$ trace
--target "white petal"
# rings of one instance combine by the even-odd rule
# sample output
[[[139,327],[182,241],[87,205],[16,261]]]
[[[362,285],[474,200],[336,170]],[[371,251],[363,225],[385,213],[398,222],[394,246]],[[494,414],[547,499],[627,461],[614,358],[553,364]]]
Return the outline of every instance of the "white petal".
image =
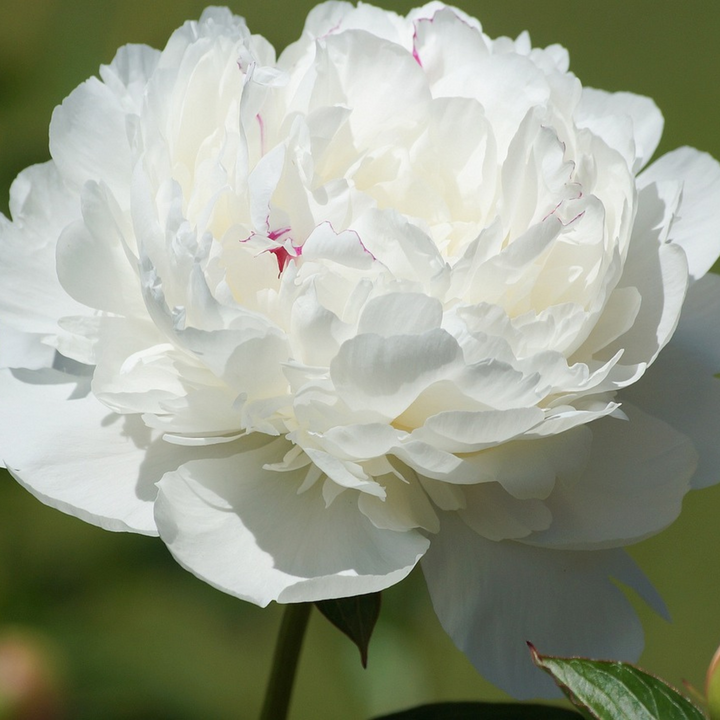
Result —
[[[463,488],[441,481],[431,479],[424,477],[420,477],[420,481],[422,486],[432,501],[439,509],[452,511],[459,510],[465,507],[466,503]]]
[[[370,267],[373,261],[373,255],[367,251],[359,235],[353,231],[335,232],[329,223],[325,222],[315,228],[302,247],[302,255],[304,260],[326,259],[352,268],[365,269]]]
[[[385,491],[380,485],[369,478],[359,464],[346,460],[342,460],[322,451],[307,446],[304,451],[313,462],[331,481],[344,488],[350,488],[382,498],[385,498]]]
[[[127,206],[132,168],[132,157],[127,135],[125,112],[120,101],[106,85],[93,77],[79,86],[54,110],[50,126],[50,152],[61,174],[68,182],[78,188],[88,180],[104,181],[111,189],[123,207]]]
[[[678,328],[671,340],[640,381],[622,391],[622,396],[647,412],[667,422],[691,440],[699,455],[698,469],[692,480],[693,487],[700,488],[716,484],[720,479],[720,444],[718,440],[718,419],[720,415],[720,381],[716,376],[720,371],[720,278],[709,273],[690,287]]]
[[[578,127],[590,129],[593,133],[602,137],[608,145],[621,153],[626,159],[633,172],[638,172],[651,158],[661,138],[664,122],[660,111],[652,99],[631,93],[625,92],[612,93],[587,87],[582,90],[581,100],[577,108],[575,117]]]
[[[670,229],[669,239],[682,247],[687,255],[690,275],[695,280],[706,273],[720,254],[720,164],[709,155],[688,147],[684,147],[664,155],[639,176],[638,185],[645,188],[648,184],[669,181],[682,182],[682,194],[680,204]]]
[[[45,503],[109,530],[137,532],[150,535],[156,534],[152,508],[156,492],[153,484],[173,465],[175,449],[153,436],[137,417],[123,418],[112,413],[87,392],[88,377],[79,378],[52,370],[17,374],[2,370],[0,374],[0,394],[3,400],[0,416],[0,459],[21,484]]]
[[[363,240],[363,245],[375,258],[386,266],[395,277],[427,283],[426,287],[432,287],[432,281],[445,271],[445,263],[437,246],[427,234],[409,222],[395,211],[389,210],[372,210],[365,213],[352,225]]]
[[[543,370],[546,358],[537,357],[537,368],[531,362],[526,365],[531,371],[526,375],[504,362],[496,360],[491,357],[472,364],[468,364],[453,379],[459,389],[467,396],[489,407],[501,409],[525,409],[535,406],[549,389],[546,381],[539,376],[539,370]]]
[[[189,462],[160,480],[156,516],[161,536],[177,560],[190,571],[221,590],[263,606],[274,600],[281,602],[302,602],[374,592],[396,583],[408,574],[427,548],[428,541],[416,532],[398,532],[377,529],[358,509],[356,493],[342,492],[327,509],[318,483],[298,496],[305,471],[277,473],[263,469],[266,464],[280,461],[289,447],[286,441],[280,440],[223,460]]]
[[[390,425],[382,423],[367,423],[332,427],[323,434],[323,443],[330,442],[333,454],[340,456],[345,455],[357,459],[368,459],[384,455],[400,442],[400,438],[407,435]]]
[[[441,412],[428,418],[423,427],[413,431],[412,438],[426,442],[446,451],[456,453],[475,452],[507,441],[529,430],[540,423],[544,416],[543,411],[535,407],[499,411],[491,410],[483,412],[449,411]]]
[[[287,390],[287,381],[282,372],[282,364],[290,358],[285,337],[268,323],[268,327],[258,329],[245,327],[241,330],[225,330],[207,331],[189,328],[178,333],[179,340],[216,376],[238,392],[245,392],[250,399],[271,397],[275,395],[284,394]]]
[[[616,288],[611,294],[601,315],[587,339],[576,354],[577,358],[587,358],[602,350],[619,337],[631,330],[643,301],[641,294],[636,287],[630,287]]]
[[[98,399],[110,409],[123,413],[132,412],[164,412],[163,402],[184,396],[187,392],[176,369],[185,364],[183,355],[165,340],[154,325],[121,318],[109,317],[102,320],[96,354],[97,367],[94,372],[92,382],[92,391]]]
[[[546,499],[552,491],[558,477],[574,479],[586,466],[591,443],[591,433],[588,427],[580,427],[575,429],[535,440],[510,442],[478,454],[471,460],[486,474],[490,475],[511,495],[519,499]]]
[[[421,334],[432,329],[439,328],[442,321],[443,312],[441,303],[436,299],[420,293],[391,293],[370,300],[364,307],[358,325],[358,334],[365,333],[373,333],[385,337],[404,334]]]
[[[21,173],[11,187],[10,207],[14,222],[10,223],[0,214],[0,283],[3,289],[0,301],[4,322],[24,332],[54,334],[58,332],[57,320],[64,315],[82,315],[88,313],[87,309],[68,296],[57,279],[55,253],[56,242],[65,226],[80,217],[79,197],[66,187],[53,162],[30,167]]]
[[[535,499],[516,499],[497,483],[482,483],[463,488],[467,507],[457,512],[468,526],[487,539],[495,541],[524,538],[536,531],[546,530],[552,522],[552,515],[543,502]]]
[[[414,50],[419,64],[423,67],[431,84],[456,70],[455,68],[476,67],[489,56],[489,51],[482,33],[476,24],[470,24],[460,17],[454,8],[443,8],[430,15],[417,19],[415,23]]]
[[[157,50],[144,45],[136,44],[128,44],[118,49],[117,53],[109,65],[101,65],[99,72],[100,76],[104,83],[123,101],[128,110],[140,111],[145,89],[148,81],[156,69],[161,53]]]
[[[343,21],[345,17],[353,12],[354,6],[348,2],[335,1],[322,3],[316,6],[309,12],[304,24],[303,33],[309,35],[313,40],[322,37],[336,29],[339,23]]]
[[[678,516],[684,495],[690,488],[690,480],[696,468],[697,456],[690,440],[663,422],[643,413],[628,403],[621,405],[629,420],[603,418],[591,424],[592,443],[585,471],[573,477],[559,476],[552,493],[545,501],[554,518],[550,528],[527,539],[529,543],[570,549],[605,548],[623,546],[643,539],[662,530]]]
[[[235,435],[241,435],[238,431],[243,425],[241,409],[236,406],[237,394],[226,387],[201,386],[190,390],[188,394],[175,400],[163,399],[160,403],[161,410],[156,414],[143,414],[143,421],[150,427],[156,428],[166,433],[176,434],[180,437],[193,438],[201,445],[206,441],[224,442],[226,438]],[[174,441],[169,436],[165,435],[165,441]]]
[[[126,254],[120,211],[107,187],[89,181],[81,190],[81,200],[83,219],[68,226],[60,237],[56,251],[58,276],[65,290],[78,301],[92,308],[129,316],[145,316],[146,312],[142,298],[135,257]]]
[[[448,374],[461,361],[461,351],[456,341],[444,330],[436,329],[419,335],[404,335],[387,338],[372,334],[360,335],[343,344],[330,366],[331,377],[341,397],[352,407],[370,407],[387,415],[388,419],[393,419],[409,406],[424,388]]]
[[[327,367],[337,352],[341,343],[352,335],[353,328],[340,320],[333,312],[322,305],[317,296],[316,284],[307,285],[307,290],[296,298],[291,307],[291,338],[294,343],[294,359],[311,366]]]
[[[480,537],[454,515],[445,514],[440,533],[434,537],[422,564],[435,610],[445,630],[483,676],[518,699],[559,696],[559,691],[549,678],[532,664],[526,642],[531,642],[543,653],[565,656],[575,655],[635,661],[644,645],[641,625],[631,605],[610,577],[629,585],[662,612],[662,603],[643,575],[622,551],[571,552],[534,548],[513,541],[495,542]]]
[[[360,496],[358,502],[359,510],[371,520],[377,528],[401,531],[405,531],[420,527],[434,533],[439,530],[439,520],[428,497],[417,479],[407,482],[392,475],[387,475],[383,479],[386,494],[384,499],[365,493]]]
[[[393,454],[416,471],[420,476],[455,484],[473,484],[495,480],[492,474],[486,470],[479,464],[469,462],[452,453],[447,452],[424,442],[414,440],[403,444],[393,450]]]
[[[43,335],[23,332],[0,324],[0,368],[19,368],[38,369],[52,366],[55,353],[54,348],[42,343]]]
[[[280,181],[284,169],[286,150],[285,145],[278,145],[270,151],[264,155],[253,169],[248,178],[248,185],[250,196],[253,225],[258,232],[268,232],[272,229],[269,226],[270,206],[272,197]]]
[[[371,143],[376,147],[398,140],[415,123],[424,121],[430,100],[430,91],[424,74],[408,50],[364,31],[350,31],[331,35],[318,42],[315,66],[318,77],[311,108],[333,105],[343,105],[352,109],[349,121],[356,147],[365,148]]]
[[[688,267],[685,253],[675,244],[663,242],[661,236],[663,226],[657,224],[666,209],[650,186],[639,193],[639,212],[633,231],[630,247],[618,288],[634,287],[639,291],[641,299],[639,310],[631,327],[617,339],[609,343],[597,355],[598,359],[608,360],[619,351],[624,351],[619,364],[626,366],[638,363],[651,363],[669,339],[677,326],[688,283]],[[603,312],[614,311],[615,302],[611,300]],[[618,323],[624,323],[622,315],[617,318]]]
[[[331,34],[353,29],[364,29],[376,36],[393,40],[397,39],[397,30],[401,23],[401,19],[393,13],[385,11],[371,5],[360,3],[357,7],[350,2],[333,1],[329,2],[323,2],[312,9],[306,19],[303,31],[303,38],[296,44],[300,45]]]

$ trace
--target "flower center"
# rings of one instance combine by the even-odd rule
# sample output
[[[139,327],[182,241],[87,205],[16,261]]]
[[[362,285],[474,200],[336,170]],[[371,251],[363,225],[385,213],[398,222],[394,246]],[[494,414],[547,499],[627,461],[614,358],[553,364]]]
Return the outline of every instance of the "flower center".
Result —
[[[266,250],[274,255],[278,264],[278,278],[280,276],[291,260],[299,257],[302,253],[302,246],[296,246],[292,243],[292,239],[289,235],[290,231],[290,227],[286,227],[267,232],[267,236],[269,240],[276,242],[283,242]]]

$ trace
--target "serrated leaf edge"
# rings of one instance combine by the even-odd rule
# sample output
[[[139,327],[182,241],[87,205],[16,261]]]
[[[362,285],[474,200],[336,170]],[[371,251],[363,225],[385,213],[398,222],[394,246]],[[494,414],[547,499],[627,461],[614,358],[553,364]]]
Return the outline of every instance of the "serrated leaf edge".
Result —
[[[698,714],[698,720],[707,718],[703,711],[692,702],[692,700],[668,682],[653,673],[646,670],[633,663],[613,660],[601,660],[579,656],[566,656],[568,657],[541,654],[530,641],[526,641],[534,664],[540,669],[548,673],[568,698],[584,715],[588,715],[593,720],[603,720],[602,717],[589,708],[577,704],[582,702],[568,686],[558,680],[548,668],[543,666],[544,659],[565,662],[575,660],[593,663],[606,663],[610,665],[617,665],[631,668],[642,674],[651,677],[659,683],[663,694],[669,689],[686,701],[692,710]],[[667,699],[677,706],[674,698],[665,694]],[[643,704],[644,708],[648,713],[652,712]],[[607,694],[603,693],[611,700]],[[612,678],[617,681],[617,678]],[[626,685],[620,680],[623,685]]]

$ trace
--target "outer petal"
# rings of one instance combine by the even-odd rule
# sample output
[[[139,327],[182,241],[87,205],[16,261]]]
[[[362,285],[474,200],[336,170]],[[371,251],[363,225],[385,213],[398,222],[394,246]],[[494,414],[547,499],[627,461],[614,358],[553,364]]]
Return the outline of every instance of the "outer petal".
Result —
[[[55,353],[54,348],[42,343],[43,335],[22,332],[13,328],[9,328],[0,323],[0,368],[26,368],[37,369],[51,366]]]
[[[639,382],[623,390],[622,396],[653,415],[666,421],[690,438],[699,455],[698,469],[692,481],[695,488],[707,487],[720,481],[720,444],[718,440],[718,418],[720,414],[720,381],[715,377],[720,371],[720,279],[716,275],[708,274],[690,287],[677,331],[656,361]]]
[[[144,93],[148,80],[154,72],[161,54],[159,51],[144,45],[130,44],[119,48],[111,63],[100,67],[99,74],[103,81],[123,103],[124,107],[131,111],[137,111],[141,110]]]
[[[665,209],[653,188],[647,188],[639,194],[639,213],[633,229],[632,240],[622,275],[616,293],[627,292],[626,288],[635,288],[640,294],[640,305],[631,327],[597,354],[599,359],[608,360],[622,349],[621,365],[644,363],[650,364],[671,337],[678,323],[688,284],[688,263],[685,255],[677,245],[663,241],[662,235],[664,230],[662,217]],[[605,312],[615,312],[614,303],[609,303]],[[590,347],[596,340],[592,335],[589,340]]]
[[[650,98],[626,92],[611,93],[593,88],[583,88],[581,100],[576,111],[576,121],[579,127],[588,127],[593,132],[603,138],[607,144],[620,152],[628,161],[628,165],[636,172],[642,168],[652,156],[661,138],[664,123],[662,115],[654,101]]]
[[[423,121],[429,108],[430,94],[425,76],[409,52],[399,46],[364,31],[355,31],[328,36],[318,43],[315,64],[318,76],[311,102],[311,110],[331,104],[343,104],[353,110],[348,119],[356,149],[367,147],[367,142],[379,147],[384,142],[395,142],[416,122]],[[357,72],[358,67],[364,68],[362,73]]]
[[[398,41],[399,31],[406,24],[395,14],[367,4],[359,3],[357,7],[351,3],[330,0],[319,4],[310,11],[306,20],[301,39],[289,46],[284,52],[280,62],[287,62],[291,59],[295,60],[302,50],[312,46],[316,39],[321,39],[329,35],[351,30],[360,29],[370,31],[373,35],[393,41]]]
[[[259,448],[251,449],[224,460],[188,462],[177,471],[166,474],[160,482],[156,516],[160,534],[179,563],[202,579],[225,592],[265,607],[272,599],[281,602],[300,602],[374,592],[395,584],[407,575],[427,549],[429,542],[416,531],[400,532],[379,529],[358,510],[357,493],[344,491],[326,508],[320,483],[298,495],[305,473],[305,468],[280,474],[261,467],[281,460],[290,446],[285,440],[277,440]]]
[[[27,333],[54,334],[58,332],[57,319],[64,315],[84,315],[88,310],[67,295],[60,285],[55,268],[55,248],[58,237],[65,226],[80,216],[80,199],[66,188],[53,162],[30,167],[21,173],[12,185],[10,197],[10,207],[14,223],[10,222],[0,215],[0,285],[3,289],[0,305],[4,323]]]
[[[661,188],[664,183],[682,182],[682,195],[679,206],[670,228],[669,239],[683,248],[687,255],[691,279],[697,279],[708,271],[720,254],[720,164],[709,155],[688,147],[684,147],[668,153],[652,164],[638,179],[639,188],[657,182]]]
[[[580,655],[636,660],[642,650],[643,638],[640,622],[623,593],[609,580],[611,576],[632,587],[662,612],[662,602],[646,579],[623,551],[568,552],[529,547],[512,541],[494,542],[480,537],[453,514],[445,514],[439,535],[434,538],[422,564],[434,607],[443,627],[484,677],[519,699],[558,696],[559,692],[547,676],[532,665],[526,645],[528,640],[546,653],[562,655]]]
[[[140,291],[137,268],[133,267],[136,261],[127,254],[124,247],[125,242],[120,211],[106,187],[90,181],[81,189],[81,202],[83,219],[66,227],[60,236],[56,252],[57,274],[68,295],[89,307],[128,316],[147,316]]]
[[[525,539],[528,543],[571,549],[592,549],[624,546],[655,534],[674,521],[680,512],[682,499],[690,487],[690,480],[697,465],[697,456],[690,440],[663,422],[643,413],[625,402],[622,407],[628,418],[628,422],[613,418],[603,418],[591,424],[592,440],[590,455],[584,473],[569,480],[560,474],[552,494],[544,501],[554,517],[549,529]]]
[[[0,416],[0,460],[23,486],[45,503],[108,530],[137,532],[149,535],[157,534],[152,514],[152,506],[156,491],[153,485],[171,465],[178,449],[154,439],[137,417],[125,419],[110,412],[91,395],[87,394],[89,377],[74,376],[52,370],[16,373],[0,369],[0,393],[4,408]]]
[[[126,205],[132,170],[132,157],[128,141],[125,114],[121,101],[106,85],[96,78],[92,77],[79,86],[54,110],[50,126],[50,150],[59,170],[68,183],[79,188],[89,179],[102,180],[108,185],[122,206]]]

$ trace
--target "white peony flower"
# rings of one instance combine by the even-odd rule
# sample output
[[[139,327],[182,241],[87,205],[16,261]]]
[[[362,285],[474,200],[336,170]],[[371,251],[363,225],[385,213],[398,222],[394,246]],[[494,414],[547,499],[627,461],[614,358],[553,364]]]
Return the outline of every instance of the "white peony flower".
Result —
[[[549,681],[529,663],[526,639],[549,653],[635,658],[643,645],[640,622],[614,580],[629,586],[662,611],[661,600],[621,548],[672,523],[688,488],[718,481],[719,443],[707,418],[720,409],[720,393],[712,376],[720,367],[720,283],[705,274],[720,252],[720,165],[689,147],[668,154],[643,171],[661,136],[662,115],[647,97],[582,88],[562,47],[532,48],[528,37],[489,39],[475,19],[435,1],[403,17],[369,6],[330,1],[311,12],[301,38],[279,55],[226,9],[211,8],[175,32],[162,52],[128,45],[55,109],[50,128],[51,162],[24,170],[11,188],[11,221],[0,216],[0,360],[0,458],[16,479],[44,502],[108,529],[160,535],[182,566],[221,590],[262,606],[376,592],[402,580],[421,559],[434,605],[444,627],[483,675],[520,698],[548,692]]]

